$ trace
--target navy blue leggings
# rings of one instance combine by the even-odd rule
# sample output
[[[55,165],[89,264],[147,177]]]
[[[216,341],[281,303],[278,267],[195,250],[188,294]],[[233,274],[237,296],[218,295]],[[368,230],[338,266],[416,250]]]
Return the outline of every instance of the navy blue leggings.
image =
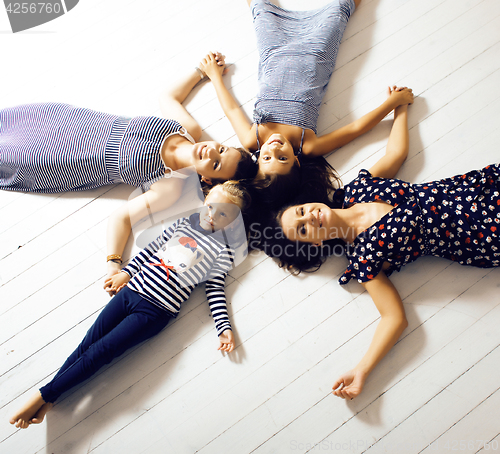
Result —
[[[103,365],[107,364],[130,348],[157,334],[167,325],[171,315],[165,310],[158,307],[144,299],[137,293],[125,287],[105,306],[79,346],[68,358],[51,382],[44,386],[40,390],[44,402],[54,402],[61,394],[90,377],[100,369]]]

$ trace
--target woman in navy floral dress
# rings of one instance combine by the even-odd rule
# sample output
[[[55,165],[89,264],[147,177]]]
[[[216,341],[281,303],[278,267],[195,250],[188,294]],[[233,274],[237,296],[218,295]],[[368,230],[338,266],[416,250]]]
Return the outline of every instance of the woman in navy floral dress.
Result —
[[[497,164],[483,169],[441,180],[423,184],[411,184],[397,179],[374,178],[368,170],[361,170],[358,177],[345,187],[342,208],[347,208],[353,204],[381,201],[395,207],[377,222],[357,236],[346,249],[350,264],[340,279],[340,284],[346,284],[352,277],[362,283],[374,278],[382,269],[385,262],[390,265],[384,270],[387,275],[423,255],[433,255],[456,261],[463,265],[482,267],[500,266],[500,170]]]
[[[355,278],[367,289],[381,315],[381,319],[369,349],[357,366],[340,377],[333,385],[334,395],[350,399],[358,396],[368,375],[394,344],[407,326],[407,322],[401,298],[388,277],[394,271],[424,255],[434,255],[478,267],[500,266],[500,167],[495,165],[443,180],[422,184],[412,184],[393,178],[406,158],[408,150],[407,105],[396,108],[394,122],[385,155],[369,170],[361,170],[357,178],[335,193],[331,204],[307,203],[286,208],[275,217],[284,235],[277,235],[264,248],[269,254],[279,258],[282,264],[299,272],[318,268],[327,256],[336,252],[336,248],[344,249],[350,263],[340,279],[342,285]]]

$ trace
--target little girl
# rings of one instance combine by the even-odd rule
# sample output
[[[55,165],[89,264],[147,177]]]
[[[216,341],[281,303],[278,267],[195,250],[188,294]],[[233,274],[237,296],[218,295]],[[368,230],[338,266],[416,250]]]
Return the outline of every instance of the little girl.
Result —
[[[18,428],[26,428],[33,423],[39,425],[60,395],[92,376],[102,367],[132,347],[159,333],[179,312],[182,302],[188,299],[193,289],[202,282],[206,280],[206,294],[220,343],[219,350],[229,353],[234,349],[234,339],[227,311],[224,286],[227,273],[233,266],[234,250],[230,243],[245,238],[243,222],[237,218],[240,211],[246,209],[249,204],[248,193],[234,181],[228,181],[211,189],[200,212],[177,220],[154,241],[136,255],[131,262],[118,273],[107,279],[106,284],[117,294],[104,308],[76,350],[71,354],[53,379],[39,390],[9,421]]]

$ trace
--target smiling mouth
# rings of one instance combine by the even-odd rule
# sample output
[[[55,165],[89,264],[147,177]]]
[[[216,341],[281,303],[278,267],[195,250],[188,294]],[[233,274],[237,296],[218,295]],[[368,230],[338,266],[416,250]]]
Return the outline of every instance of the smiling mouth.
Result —
[[[281,145],[283,145],[283,142],[282,141],[278,139],[275,139],[271,141],[267,144],[269,145],[273,145],[272,144],[277,142],[278,143]]]
[[[204,156],[204,153],[207,148],[208,147],[204,146],[202,147],[201,147],[198,153],[199,159],[202,160]]]

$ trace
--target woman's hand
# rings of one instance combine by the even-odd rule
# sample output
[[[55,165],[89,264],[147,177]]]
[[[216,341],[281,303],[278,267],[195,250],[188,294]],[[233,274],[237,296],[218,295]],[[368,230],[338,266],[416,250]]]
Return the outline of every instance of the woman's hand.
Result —
[[[346,399],[351,400],[356,397],[360,394],[362,390],[367,377],[367,375],[359,370],[353,369],[339,377],[332,387],[334,395]]]
[[[303,152],[306,156],[315,157],[322,156],[332,151],[345,145],[361,135],[369,131],[387,116],[388,114],[399,106],[412,104],[414,100],[412,90],[406,87],[398,87],[394,85],[387,90],[387,98],[381,105],[362,117],[346,125],[327,134],[313,138],[305,142]],[[256,132],[253,132],[254,137]]]
[[[218,52],[214,53],[210,52],[201,60],[199,64],[199,68],[203,73],[204,75],[208,77],[212,80],[218,77],[222,77],[225,69],[225,56]]]
[[[407,87],[399,87],[395,86],[390,87],[389,85],[387,92],[388,98],[392,103],[394,108],[399,107],[397,106],[412,104],[414,100],[414,96],[411,89]]]
[[[105,280],[104,289],[112,296],[117,294],[122,288],[126,286],[130,279],[130,276],[126,273],[121,271],[109,277]]]
[[[375,367],[394,345],[408,324],[401,299],[397,291],[383,271],[374,278],[362,284],[371,296],[381,316],[368,351],[354,369],[340,376],[333,386],[333,394],[344,399],[352,399],[360,394],[368,376]]]
[[[234,336],[231,329],[226,329],[219,337],[220,345],[218,349],[218,350],[228,352],[226,353],[232,352],[235,346],[234,340]]]

